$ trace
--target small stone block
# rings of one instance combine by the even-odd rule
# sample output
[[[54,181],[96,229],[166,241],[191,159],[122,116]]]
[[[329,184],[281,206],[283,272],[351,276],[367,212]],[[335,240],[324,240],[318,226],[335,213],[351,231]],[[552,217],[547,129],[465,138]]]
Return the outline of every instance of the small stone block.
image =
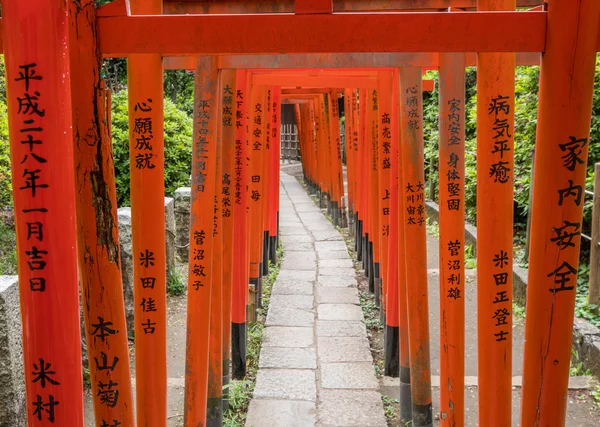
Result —
[[[318,318],[321,320],[346,320],[363,321],[363,316],[362,310],[359,306],[351,304],[320,304],[318,307]]]
[[[322,390],[319,403],[320,413],[320,424],[324,426],[357,427],[386,427],[387,425],[382,402],[380,394],[376,391],[350,390]]]
[[[313,328],[309,327],[283,327],[273,326],[264,328],[262,347],[293,347],[304,348],[313,346],[314,344]]]
[[[365,337],[318,337],[318,355],[320,363],[327,362],[373,362],[368,339]]]
[[[284,400],[261,400],[253,399],[250,403],[245,425],[247,427],[314,427],[317,421],[315,402]]]
[[[354,363],[321,363],[321,382],[322,388],[333,389],[378,389],[379,386],[372,363],[364,362],[358,362]]]
[[[263,346],[260,353],[259,362],[259,368],[295,369],[316,369],[316,354],[314,348],[298,348],[276,347],[267,347]]]
[[[264,369],[266,370],[258,370],[256,384],[253,396],[255,398],[266,398],[279,399],[300,400],[316,402],[316,393],[315,372],[311,370]]]

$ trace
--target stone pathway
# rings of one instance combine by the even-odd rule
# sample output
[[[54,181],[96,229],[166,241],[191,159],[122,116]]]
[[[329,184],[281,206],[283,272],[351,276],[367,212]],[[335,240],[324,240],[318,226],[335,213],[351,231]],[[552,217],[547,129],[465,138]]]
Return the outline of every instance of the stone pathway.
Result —
[[[293,176],[281,173],[280,229],[281,240],[285,253],[280,272],[274,285],[265,327],[255,390],[250,406],[246,423],[246,427],[294,427],[317,426],[373,427],[386,426],[382,402],[359,301],[354,268],[342,237],[321,212]]]

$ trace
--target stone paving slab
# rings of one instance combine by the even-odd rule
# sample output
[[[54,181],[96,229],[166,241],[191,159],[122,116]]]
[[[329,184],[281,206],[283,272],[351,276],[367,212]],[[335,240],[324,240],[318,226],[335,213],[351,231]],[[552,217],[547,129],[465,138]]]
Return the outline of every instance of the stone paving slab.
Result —
[[[312,243],[313,239],[311,235],[307,234],[307,235],[282,236],[281,235],[280,240],[283,246],[284,245],[295,242],[301,242]],[[298,222],[294,222],[295,225]]]
[[[307,282],[295,281],[291,279],[280,279],[278,278],[274,284],[272,291],[272,295],[313,295],[314,288],[314,284],[311,282]]]
[[[338,268],[354,268],[353,263],[351,259],[347,258],[348,259],[319,259],[318,263],[319,269]]]
[[[286,347],[290,348],[297,347],[310,347],[315,345],[314,331],[312,327],[284,327],[272,326],[264,329],[262,345],[264,347]]]
[[[318,260],[333,259],[350,259],[350,257],[346,249],[342,250],[324,251],[322,251],[317,252]]]
[[[302,400],[316,402],[316,381],[314,370],[280,369],[258,369],[256,384],[253,396],[255,398],[270,398],[288,400]]]
[[[314,304],[314,297],[311,295],[282,295],[279,294],[271,296],[271,301],[270,303],[277,307],[288,308],[294,308],[308,310],[312,311]]]
[[[253,399],[250,404],[246,423],[246,427],[314,427],[317,421],[317,412],[315,403],[313,402],[286,400],[259,400]]]
[[[319,320],[330,320],[353,321],[362,321],[364,319],[361,307],[353,304],[319,304],[317,310]]]
[[[383,411],[383,406],[380,394],[376,391],[338,390],[322,390],[320,394],[319,405],[322,415],[320,418],[320,425],[323,427],[335,426],[346,427],[386,427],[387,423]]]
[[[312,252],[314,251],[314,247],[312,242],[296,241],[288,243],[281,243],[283,244],[285,248],[287,248],[291,251],[308,251]],[[303,238],[305,236],[287,236],[290,237],[299,237]]]
[[[352,278],[353,280],[356,276],[356,270],[352,267],[348,268],[348,267],[343,268],[333,267],[320,267],[319,272],[320,276],[343,276]]]
[[[318,252],[325,251],[330,251],[343,250],[347,251],[347,247],[345,242],[343,241],[323,241],[321,242],[315,242],[315,248]]]
[[[315,271],[317,264],[316,255],[314,250],[300,251],[294,251],[290,250],[285,253],[284,258],[281,264],[281,270],[304,270]],[[308,245],[312,246],[312,243],[308,244]]]
[[[296,281],[301,281],[308,282],[316,280],[316,271],[289,270],[281,269],[278,275],[278,279],[290,279]]]
[[[369,362],[356,362],[354,363],[321,363],[321,384],[322,388],[335,389],[369,389],[378,390],[379,384],[376,378],[373,365]]]
[[[322,320],[318,319],[316,325],[316,331],[317,337],[355,336],[360,336],[358,337],[366,336],[366,329],[365,324],[361,321],[336,321]]]
[[[309,227],[309,229],[312,233],[316,241],[339,241],[343,240],[343,238],[338,231],[332,228],[325,228],[321,230],[314,230]]]
[[[373,362],[369,342],[365,336],[359,337],[318,337],[317,342],[319,361],[324,362]]]
[[[317,288],[317,302],[320,304],[326,303],[343,304],[359,304],[359,299],[358,292],[357,288],[335,288],[319,286]]]
[[[316,353],[314,348],[305,348],[271,347],[267,347],[263,346],[260,353],[259,362],[259,368],[297,369],[316,369]]]
[[[306,310],[282,307],[270,306],[265,323],[266,326],[314,326],[314,312]]]

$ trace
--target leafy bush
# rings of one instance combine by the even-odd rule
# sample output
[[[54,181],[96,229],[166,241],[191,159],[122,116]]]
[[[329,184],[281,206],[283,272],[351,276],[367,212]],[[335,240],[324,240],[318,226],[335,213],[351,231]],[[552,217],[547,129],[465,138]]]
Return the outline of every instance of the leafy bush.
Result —
[[[4,101],[0,100],[0,208],[12,206],[12,184],[11,173],[10,150],[8,134],[7,108]]]
[[[169,100],[165,98],[164,115],[165,137],[165,195],[172,195],[176,189],[182,186],[189,186],[190,182],[192,151],[192,134],[193,130],[192,119],[184,112],[180,110]],[[117,197],[118,206],[130,206],[129,140],[127,91],[121,91],[113,96],[112,115],[112,134],[116,175]]]

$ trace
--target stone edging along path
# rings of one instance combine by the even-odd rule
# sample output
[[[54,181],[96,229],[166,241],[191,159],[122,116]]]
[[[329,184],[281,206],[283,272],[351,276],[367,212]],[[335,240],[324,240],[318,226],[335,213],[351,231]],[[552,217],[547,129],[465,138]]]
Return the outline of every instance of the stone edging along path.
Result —
[[[274,284],[265,326],[256,384],[246,423],[247,427],[287,426],[306,426],[385,427],[386,422],[362,312],[360,307],[354,269],[343,238],[325,217],[293,176],[281,173],[280,229],[281,239],[285,254],[279,274]]]

